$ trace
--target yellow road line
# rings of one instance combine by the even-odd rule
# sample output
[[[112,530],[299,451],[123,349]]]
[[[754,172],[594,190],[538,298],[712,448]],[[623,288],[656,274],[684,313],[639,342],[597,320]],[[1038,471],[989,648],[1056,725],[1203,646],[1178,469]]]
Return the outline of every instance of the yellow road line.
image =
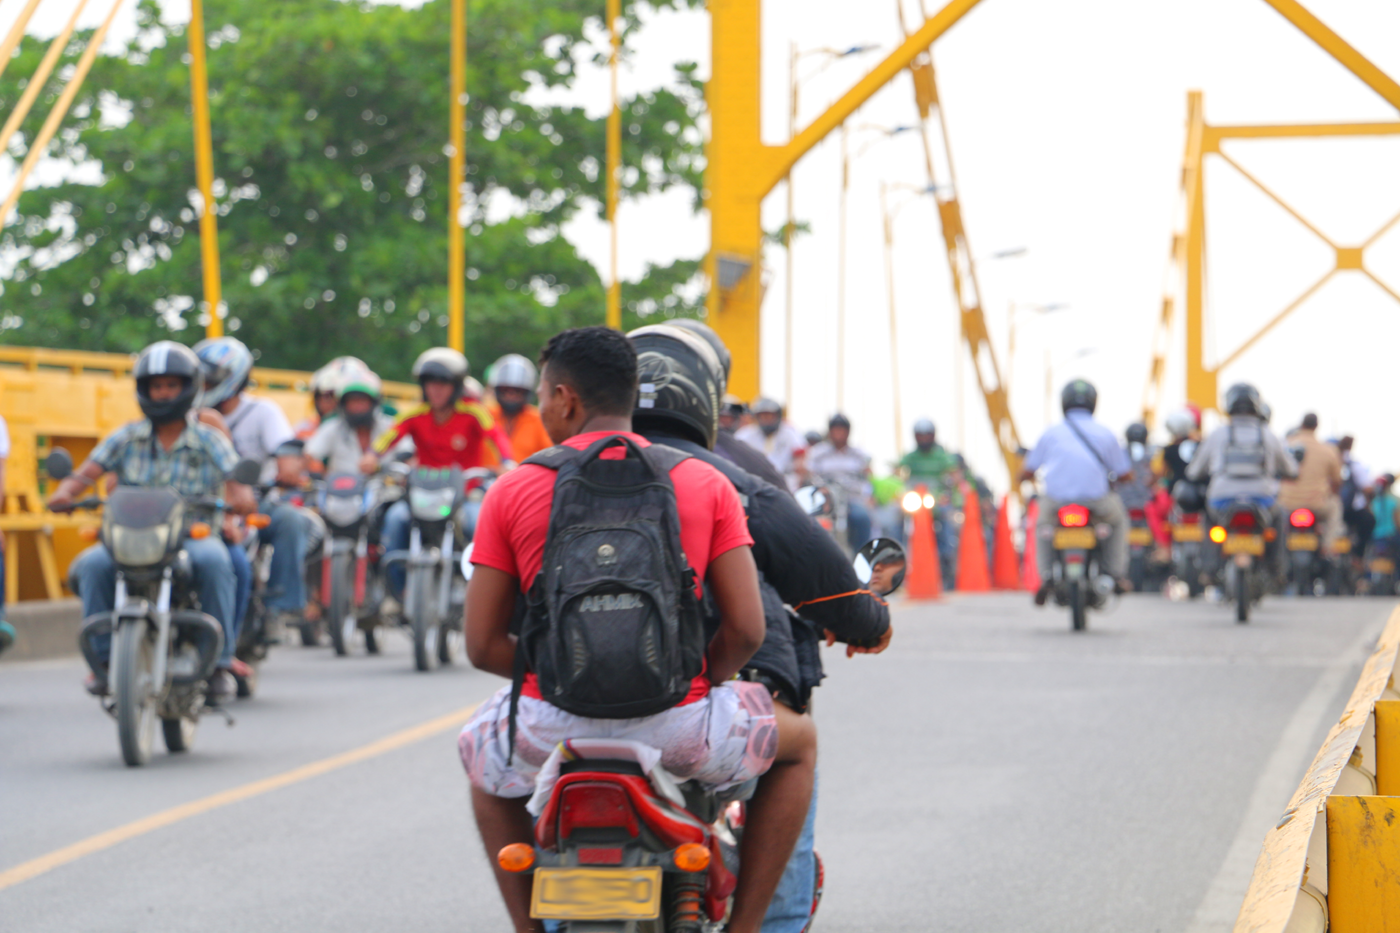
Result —
[[[376,757],[462,725],[481,704],[476,704],[414,726],[352,750],[317,761],[274,776],[249,783],[171,808],[93,836],[40,857],[0,872],[0,890],[19,884],[86,856],[192,817],[316,777],[361,761]]]

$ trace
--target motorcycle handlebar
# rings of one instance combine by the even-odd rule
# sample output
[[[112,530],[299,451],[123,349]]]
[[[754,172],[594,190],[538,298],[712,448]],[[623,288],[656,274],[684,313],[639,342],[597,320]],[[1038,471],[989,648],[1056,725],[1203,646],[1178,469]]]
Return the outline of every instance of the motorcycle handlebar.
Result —
[[[60,514],[65,514],[80,510],[88,510],[102,507],[103,502],[99,497],[91,496],[84,499],[75,501],[66,505],[52,505],[49,507],[50,511]]]

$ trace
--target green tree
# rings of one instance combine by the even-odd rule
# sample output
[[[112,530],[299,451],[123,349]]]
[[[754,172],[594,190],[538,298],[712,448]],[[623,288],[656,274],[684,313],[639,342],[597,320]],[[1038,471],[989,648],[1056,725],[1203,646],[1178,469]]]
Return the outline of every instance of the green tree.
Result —
[[[228,330],[261,351],[261,364],[308,370],[341,353],[358,354],[388,378],[403,378],[414,354],[445,339],[449,0],[434,0],[415,10],[328,0],[206,0],[206,16],[222,279]],[[99,58],[49,154],[85,168],[65,183],[24,192],[17,221],[4,230],[0,254],[18,259],[4,287],[0,342],[128,352],[165,336],[192,342],[202,337],[200,263],[184,28],[162,22],[155,0],[141,0],[138,37],[119,54]],[[552,331],[602,320],[605,292],[595,271],[560,234],[560,224],[603,200],[604,120],[590,120],[580,108],[526,104],[531,87],[571,87],[589,18],[597,25],[602,0],[471,0],[468,36],[467,350],[478,371],[504,351],[532,353]],[[696,120],[703,106],[692,64],[678,63],[675,86],[623,102],[627,197],[684,185],[698,192],[703,160]],[[696,260],[682,260],[625,289],[630,316],[694,309]],[[12,109],[46,45],[27,38],[0,84],[0,113]],[[31,140],[59,87],[55,80],[21,130]]]

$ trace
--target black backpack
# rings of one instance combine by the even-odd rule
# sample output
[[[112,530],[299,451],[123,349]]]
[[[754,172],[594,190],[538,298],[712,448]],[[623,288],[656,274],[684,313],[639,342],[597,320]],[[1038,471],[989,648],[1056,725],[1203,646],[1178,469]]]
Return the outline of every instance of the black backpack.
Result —
[[[692,680],[702,672],[707,640],[694,577],[680,545],[680,524],[670,470],[690,456],[671,448],[655,445],[643,448],[625,436],[611,435],[581,451],[562,445],[540,452],[523,462],[557,470],[552,508],[541,568],[529,591],[517,647],[511,711],[512,748],[515,708],[526,668],[537,676],[542,698],[565,711],[590,718],[627,719],[652,715],[678,705],[689,693]],[[624,458],[603,459],[604,450],[621,448]]]

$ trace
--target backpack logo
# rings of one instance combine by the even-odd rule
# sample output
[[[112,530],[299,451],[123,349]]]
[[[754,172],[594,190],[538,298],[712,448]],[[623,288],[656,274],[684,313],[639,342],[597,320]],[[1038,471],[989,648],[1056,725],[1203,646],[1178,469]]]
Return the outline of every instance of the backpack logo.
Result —
[[[596,563],[600,566],[610,566],[617,563],[616,550],[611,544],[602,544],[597,551]]]
[[[579,612],[609,612],[644,608],[644,603],[640,595],[624,593],[595,596],[586,596],[579,603]]]

